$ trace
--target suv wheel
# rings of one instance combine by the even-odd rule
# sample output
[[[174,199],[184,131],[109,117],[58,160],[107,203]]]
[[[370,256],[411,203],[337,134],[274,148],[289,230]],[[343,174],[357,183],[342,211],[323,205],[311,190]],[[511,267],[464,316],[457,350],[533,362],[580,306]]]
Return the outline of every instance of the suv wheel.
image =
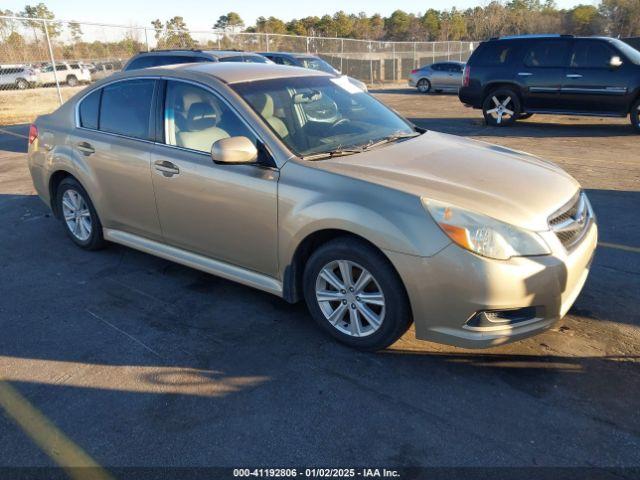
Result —
[[[69,87],[73,87],[77,86],[79,82],[76,76],[72,75],[71,75],[67,77],[66,82]]]
[[[26,79],[20,78],[16,80],[16,85],[18,89],[23,90],[28,88],[29,86],[29,84]]]
[[[507,89],[499,89],[492,92],[484,99],[482,108],[484,117],[487,124],[491,126],[505,126],[512,125],[520,115],[520,102],[518,96],[513,90]]]
[[[376,249],[364,242],[349,238],[340,238],[327,243],[314,252],[308,261],[304,273],[304,297],[311,314],[320,327],[341,342],[355,348],[366,350],[376,350],[385,348],[393,343],[406,332],[411,323],[411,313],[408,300],[400,278],[386,258]]]
[[[94,207],[87,193],[78,181],[72,178],[64,178],[60,184],[57,191],[57,203],[58,211],[68,234],[75,244],[84,249],[93,250],[103,247],[105,242],[103,237],[102,226]]]
[[[638,99],[634,104],[632,107],[630,114],[630,119],[633,126],[636,130],[636,131],[640,132],[640,99]]]
[[[431,88],[431,85],[428,79],[420,79],[417,84],[417,88],[420,93],[424,93],[425,94],[429,92]]]

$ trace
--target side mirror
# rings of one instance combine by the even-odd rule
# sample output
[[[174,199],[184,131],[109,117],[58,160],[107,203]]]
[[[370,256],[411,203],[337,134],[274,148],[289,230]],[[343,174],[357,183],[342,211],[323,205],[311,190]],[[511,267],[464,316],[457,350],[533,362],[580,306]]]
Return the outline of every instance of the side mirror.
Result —
[[[211,158],[215,163],[224,164],[246,164],[255,163],[258,157],[258,150],[252,141],[248,138],[244,136],[238,136],[220,139],[212,145],[211,154]]]
[[[623,63],[620,57],[618,56],[613,56],[610,61],[610,66],[613,68],[617,68],[621,66],[622,66]]]

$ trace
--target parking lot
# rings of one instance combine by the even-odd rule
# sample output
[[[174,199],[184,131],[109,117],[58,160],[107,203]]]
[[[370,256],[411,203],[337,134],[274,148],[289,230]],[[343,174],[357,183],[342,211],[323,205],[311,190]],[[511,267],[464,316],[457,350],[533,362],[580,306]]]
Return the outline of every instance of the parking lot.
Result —
[[[334,342],[314,325],[303,304],[290,305],[276,297],[114,244],[100,252],[85,252],[74,246],[34,193],[25,160],[25,125],[0,127],[0,379],[0,402],[6,414],[0,417],[0,464],[4,466],[49,466],[81,453],[104,467],[149,466],[399,466],[640,467],[640,171],[639,140],[627,120],[535,116],[510,128],[494,129],[484,126],[481,113],[463,107],[453,95],[420,95],[413,89],[397,87],[375,90],[374,94],[420,126],[523,150],[557,162],[580,181],[592,200],[600,226],[600,243],[589,280],[569,315],[545,334],[517,343],[482,351],[464,350],[415,340],[412,330],[388,350],[372,354],[355,352]],[[54,429],[43,434],[38,418]],[[25,404],[35,413],[21,417]]]

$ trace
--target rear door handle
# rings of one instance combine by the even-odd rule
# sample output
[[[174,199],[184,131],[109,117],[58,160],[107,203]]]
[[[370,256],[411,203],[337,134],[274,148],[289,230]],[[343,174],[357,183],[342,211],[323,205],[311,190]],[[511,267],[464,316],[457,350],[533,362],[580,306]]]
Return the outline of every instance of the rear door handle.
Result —
[[[567,73],[566,78],[581,78],[584,77],[580,74],[568,74]]]
[[[86,142],[78,142],[76,146],[84,155],[88,156],[96,152],[95,151],[95,150],[90,143]]]
[[[520,72],[519,71],[518,76],[531,76],[534,74],[530,72]]]
[[[180,173],[179,167],[171,162],[167,161],[155,161],[154,164],[156,171],[160,172],[166,177],[170,177],[176,175]]]

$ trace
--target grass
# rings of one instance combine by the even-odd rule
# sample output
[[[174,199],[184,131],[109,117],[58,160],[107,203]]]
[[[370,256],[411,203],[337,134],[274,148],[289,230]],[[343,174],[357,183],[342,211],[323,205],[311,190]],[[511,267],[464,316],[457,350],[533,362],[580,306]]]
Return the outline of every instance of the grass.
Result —
[[[16,124],[29,123],[33,121],[38,116],[52,112],[59,107],[59,101],[56,89],[55,87],[48,87],[23,90],[0,90],[0,126]],[[79,86],[77,87],[61,87],[61,91],[63,100],[67,100],[85,87]]]

